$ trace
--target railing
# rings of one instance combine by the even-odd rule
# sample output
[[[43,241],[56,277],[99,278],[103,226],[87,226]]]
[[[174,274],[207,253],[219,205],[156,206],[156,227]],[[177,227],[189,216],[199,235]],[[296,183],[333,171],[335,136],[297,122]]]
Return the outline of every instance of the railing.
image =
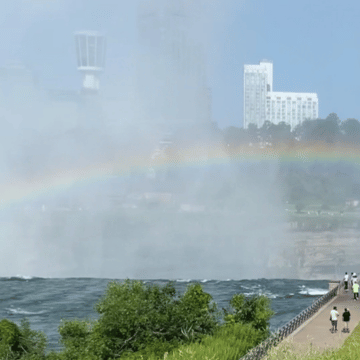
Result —
[[[340,282],[339,285],[334,288],[324,295],[313,302],[313,304],[299,314],[282,327],[275,332],[274,332],[265,340],[256,347],[251,350],[243,357],[239,360],[258,360],[263,358],[268,352],[271,348],[277,345],[285,338],[295,331],[298,327],[311,317],[324,305],[330,301],[333,297],[337,295],[338,290],[343,286],[343,282]]]

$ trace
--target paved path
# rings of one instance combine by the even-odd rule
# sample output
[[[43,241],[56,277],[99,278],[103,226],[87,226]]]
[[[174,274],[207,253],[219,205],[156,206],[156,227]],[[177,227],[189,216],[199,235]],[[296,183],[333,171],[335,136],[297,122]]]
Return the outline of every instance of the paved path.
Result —
[[[301,347],[301,344],[311,344],[316,348],[323,350],[330,348],[338,348],[342,345],[344,341],[358,324],[360,321],[360,300],[354,301],[352,292],[341,289],[340,294],[332,300],[310,319],[307,321],[298,329],[294,333],[288,337],[289,340]],[[330,312],[333,308],[333,306],[336,306],[340,316],[338,320],[338,331],[334,333],[331,332]],[[344,332],[343,329],[345,324],[342,320],[342,314],[345,308],[349,309],[351,316],[349,327],[350,332]]]

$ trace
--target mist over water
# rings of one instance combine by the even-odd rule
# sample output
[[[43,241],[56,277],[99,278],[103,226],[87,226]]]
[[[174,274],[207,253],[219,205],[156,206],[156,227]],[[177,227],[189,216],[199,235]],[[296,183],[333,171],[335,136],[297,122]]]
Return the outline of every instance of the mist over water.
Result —
[[[136,41],[128,55],[129,68],[120,74],[106,68],[101,80],[101,92],[96,95],[83,94],[77,90],[51,91],[36,83],[27,67],[17,63],[4,66],[0,78],[0,119],[1,125],[0,190],[3,201],[0,217],[1,274],[6,277],[19,274],[43,277],[69,277],[229,279],[269,277],[268,264],[276,259],[285,239],[283,207],[280,202],[280,185],[276,180],[280,162],[276,159],[257,161],[229,160],[218,144],[219,140],[212,128],[208,54],[220,2],[214,1],[209,5],[201,1],[158,1],[139,1],[132,10],[136,14],[129,30]],[[148,176],[152,156],[167,132],[179,153],[184,154],[180,163],[155,167],[155,176]],[[171,201],[164,204],[138,198],[149,193],[171,193]],[[213,147],[219,147],[219,160],[207,159]],[[117,42],[112,39],[108,45],[110,54]],[[75,70],[76,58],[75,47],[71,54]],[[96,20],[88,21],[87,26],[96,27]]]

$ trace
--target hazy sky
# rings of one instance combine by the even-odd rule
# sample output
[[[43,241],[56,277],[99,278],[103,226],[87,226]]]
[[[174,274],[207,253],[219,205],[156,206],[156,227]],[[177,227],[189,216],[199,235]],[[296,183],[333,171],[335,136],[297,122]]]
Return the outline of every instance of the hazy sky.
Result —
[[[335,111],[341,119],[360,118],[357,91],[360,75],[358,71],[359,53],[359,32],[358,16],[360,5],[357,1],[340,2],[335,0],[321,1],[304,0],[300,2],[280,0],[270,1],[250,0],[231,0],[207,1],[210,5],[209,48],[209,80],[213,94],[213,116],[220,126],[242,126],[243,102],[243,64],[257,63],[264,58],[274,61],[274,91],[317,92],[319,99],[319,116],[324,117]],[[82,80],[76,69],[73,31],[85,29],[104,31],[107,35],[108,45],[106,71],[102,79],[102,87],[106,86],[106,81],[115,75],[119,77],[128,73],[131,66],[131,54],[136,47],[136,1],[116,0],[15,0],[9,1],[1,0],[0,22],[3,35],[0,41],[0,67],[16,60],[20,60],[35,72],[42,86],[49,88],[79,89]]]

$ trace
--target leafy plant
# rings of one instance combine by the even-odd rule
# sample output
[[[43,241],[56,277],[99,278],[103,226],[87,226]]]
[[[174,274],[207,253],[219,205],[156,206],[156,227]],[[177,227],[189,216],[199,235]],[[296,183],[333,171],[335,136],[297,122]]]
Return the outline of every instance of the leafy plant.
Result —
[[[239,323],[252,325],[256,330],[261,330],[264,339],[269,335],[270,318],[275,314],[271,309],[270,305],[271,303],[270,299],[263,295],[255,296],[248,298],[243,294],[235,294],[230,301],[230,305],[231,307],[230,311],[223,309],[225,314],[224,319],[227,324],[234,324]]]

